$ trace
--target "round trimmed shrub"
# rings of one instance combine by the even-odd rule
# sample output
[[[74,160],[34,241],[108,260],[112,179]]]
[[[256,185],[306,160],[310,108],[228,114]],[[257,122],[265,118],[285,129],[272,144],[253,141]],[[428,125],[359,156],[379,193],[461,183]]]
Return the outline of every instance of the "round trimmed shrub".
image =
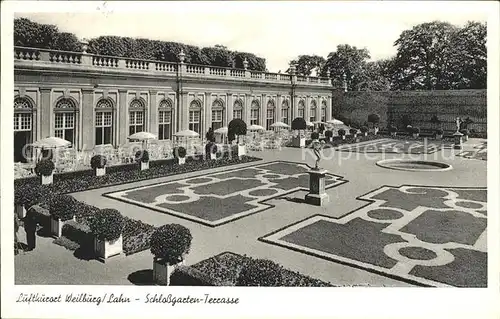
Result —
[[[135,156],[135,160],[138,162],[149,162],[149,152],[146,150],[140,150],[136,152]]]
[[[77,201],[76,199],[69,195],[55,195],[49,204],[49,212],[51,216],[55,219],[59,219],[62,221],[72,220],[76,213]]]
[[[229,122],[228,127],[228,138],[231,143],[234,140],[236,136],[238,136],[238,140],[240,135],[246,135],[247,133],[247,126],[245,122],[243,120],[239,119],[234,119]]]
[[[314,140],[318,140],[319,138],[319,134],[318,132],[315,132],[311,133],[311,139]]]
[[[156,229],[151,236],[150,241],[151,253],[160,261],[167,264],[172,265],[176,264],[182,261],[184,257],[190,250],[192,239],[191,233],[189,229],[179,224],[166,224]]]
[[[35,168],[35,172],[37,176],[50,176],[53,172],[55,168],[55,166],[53,162],[51,160],[47,159],[42,159],[37,163]]]
[[[174,148],[173,152],[174,158],[184,158],[186,156],[187,152],[185,148],[181,146]]]
[[[333,132],[331,130],[327,130],[326,132],[325,130],[325,137],[330,138],[334,137],[333,136]]]
[[[368,115],[368,121],[369,123],[378,124],[380,121],[380,116],[377,114],[372,114]]]
[[[94,155],[91,159],[91,166],[94,170],[98,168],[102,169],[103,168],[106,166],[107,162],[107,160],[105,156],[99,155]]]
[[[210,142],[206,144],[205,149],[205,153],[208,154],[213,154],[217,153],[218,149],[217,148],[217,144],[212,142]]]
[[[362,126],[360,129],[362,133],[367,133],[369,130],[367,126]]]
[[[444,133],[443,129],[438,129],[437,131],[436,129],[436,134],[439,135],[443,135]]]
[[[259,259],[252,259],[245,263],[240,272],[236,282],[236,286],[255,286],[272,287],[281,286],[283,281],[282,270],[282,266],[279,265],[269,260]]]
[[[349,130],[350,135],[356,135],[358,131],[357,129],[352,128],[350,129]]]
[[[91,231],[96,237],[98,239],[104,241],[113,241],[119,238],[123,231],[125,225],[125,221],[123,217],[118,210],[114,209],[103,209],[96,212],[94,216],[90,220],[89,226]]]
[[[346,134],[346,133],[345,129],[339,129],[338,131],[338,135],[341,136],[345,136]]]
[[[298,117],[294,119],[291,124],[291,129],[294,130],[305,130],[307,129],[307,125],[305,119],[301,117]]]

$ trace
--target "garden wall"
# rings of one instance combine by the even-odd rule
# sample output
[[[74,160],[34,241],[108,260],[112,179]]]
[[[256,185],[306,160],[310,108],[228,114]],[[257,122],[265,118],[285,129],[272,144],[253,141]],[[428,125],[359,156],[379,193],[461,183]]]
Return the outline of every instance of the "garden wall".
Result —
[[[487,133],[487,90],[444,90],[439,91],[357,92],[337,93],[334,97],[334,117],[345,117],[357,122],[364,123],[370,113],[378,113],[381,118],[381,127],[385,127],[389,121],[400,127],[402,117],[406,116],[410,118],[412,125],[424,129],[435,129],[436,125],[429,121],[435,114],[442,123],[442,129],[451,131],[456,129],[455,119],[459,117],[463,119],[468,117],[474,122],[468,128],[480,133]]]

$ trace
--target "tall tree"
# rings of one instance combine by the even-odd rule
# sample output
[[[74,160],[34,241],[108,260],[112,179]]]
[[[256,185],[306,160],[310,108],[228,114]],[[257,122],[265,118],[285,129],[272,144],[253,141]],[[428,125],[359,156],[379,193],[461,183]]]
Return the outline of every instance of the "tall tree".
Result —
[[[367,49],[359,49],[354,46],[351,46],[347,44],[338,45],[336,51],[329,54],[322,72],[322,76],[326,76],[328,70],[330,71],[330,75],[336,85],[340,87],[343,86],[344,80],[344,74],[348,90],[352,91],[359,90],[361,83],[365,82],[366,78],[364,74],[367,60],[371,57]]]
[[[362,81],[359,82],[357,90],[362,91],[387,91],[390,89],[391,85],[390,79],[388,75],[388,70],[390,66],[391,60],[389,59],[381,59],[383,60],[371,61],[366,63],[363,68],[362,72],[360,73],[362,77]]]
[[[227,67],[233,67],[234,63],[234,56],[232,52],[228,50],[223,46],[219,45],[212,47],[205,47],[200,51],[207,56],[210,65],[214,66]]]
[[[81,52],[82,46],[80,42],[76,36],[74,34],[65,32],[60,32],[62,33],[58,33],[53,44],[53,48],[57,50],[68,51],[77,52]]]
[[[54,43],[59,33],[58,29],[55,25],[41,24],[37,23],[25,18],[16,18],[14,21],[14,45],[16,46],[33,47],[37,48],[54,49]]]
[[[418,25],[409,30],[403,31],[400,36],[395,42],[395,46],[397,46],[397,54],[394,61],[393,68],[393,79],[397,89],[423,89],[427,90],[436,89],[447,89],[452,86],[451,82],[454,75],[454,68],[450,60],[452,47],[451,40],[458,28],[446,22],[435,21]]]
[[[298,59],[290,61],[290,65],[293,63],[296,67],[296,74],[304,76],[310,76],[313,70],[316,70],[317,75],[320,75],[326,61],[323,57],[316,55],[299,55]],[[290,68],[285,72],[290,74]]]

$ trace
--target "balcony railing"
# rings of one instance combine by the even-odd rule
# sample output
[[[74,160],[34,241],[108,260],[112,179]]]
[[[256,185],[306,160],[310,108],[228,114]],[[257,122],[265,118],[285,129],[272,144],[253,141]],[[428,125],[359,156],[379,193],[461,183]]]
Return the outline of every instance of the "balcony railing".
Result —
[[[126,58],[100,55],[78,52],[58,51],[46,49],[19,47],[14,47],[14,56],[15,62],[20,63],[27,62],[31,64],[44,66],[49,65],[74,65],[99,69],[109,69],[170,74],[175,74],[179,71],[188,77],[221,78],[268,82],[292,83],[296,79],[295,81],[303,85],[315,84],[322,86],[329,86],[330,82],[328,78],[297,76],[293,76],[289,74],[273,73],[251,70],[240,69],[191,64],[184,64],[172,62]]]

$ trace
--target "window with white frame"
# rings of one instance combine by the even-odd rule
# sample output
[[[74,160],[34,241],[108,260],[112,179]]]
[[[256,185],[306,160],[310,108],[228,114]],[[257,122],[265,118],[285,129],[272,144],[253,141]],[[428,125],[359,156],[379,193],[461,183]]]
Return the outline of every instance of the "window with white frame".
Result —
[[[26,131],[31,131],[32,129],[32,114],[30,113],[15,113],[14,116],[14,130],[15,132]]]
[[[201,134],[200,119],[200,113],[202,113],[198,110],[191,110],[193,111],[189,111],[189,129],[198,133]]]
[[[243,114],[242,109],[243,111],[243,105],[241,101],[239,99],[235,101],[233,107],[233,119],[243,119]]]
[[[76,138],[75,134],[76,106],[73,100],[66,98],[61,98],[56,104],[54,112],[54,132],[56,137],[66,140],[71,142],[74,146]]]
[[[160,101],[158,111],[158,140],[167,140],[172,138],[172,130],[173,126],[172,122],[173,116],[172,118],[173,102],[169,97]]]
[[[218,109],[216,110],[212,110],[212,126],[211,126],[213,130],[219,129],[219,128],[223,127],[223,111],[222,109]]]
[[[255,101],[252,101],[250,113],[250,124],[253,125],[259,125],[260,109],[260,105],[258,101],[257,100],[253,100]]]
[[[314,108],[315,109],[311,109],[310,112],[310,122],[315,122],[316,120],[316,109]]]
[[[303,118],[305,118],[305,111],[302,107],[302,109],[298,109],[298,117]]]
[[[145,106],[144,102],[140,99],[134,99],[130,102],[129,109],[129,135],[131,135],[139,132],[143,132],[145,129]]]
[[[289,105],[287,100],[284,100],[282,104],[281,113],[281,122],[288,124],[288,119]]]
[[[269,108],[267,109],[266,126],[266,130],[270,130],[272,129],[271,126],[274,122],[275,111],[274,108]]]
[[[112,144],[113,130],[113,106],[112,102],[108,99],[103,99],[98,102],[96,106],[95,121],[95,145],[103,145]]]

